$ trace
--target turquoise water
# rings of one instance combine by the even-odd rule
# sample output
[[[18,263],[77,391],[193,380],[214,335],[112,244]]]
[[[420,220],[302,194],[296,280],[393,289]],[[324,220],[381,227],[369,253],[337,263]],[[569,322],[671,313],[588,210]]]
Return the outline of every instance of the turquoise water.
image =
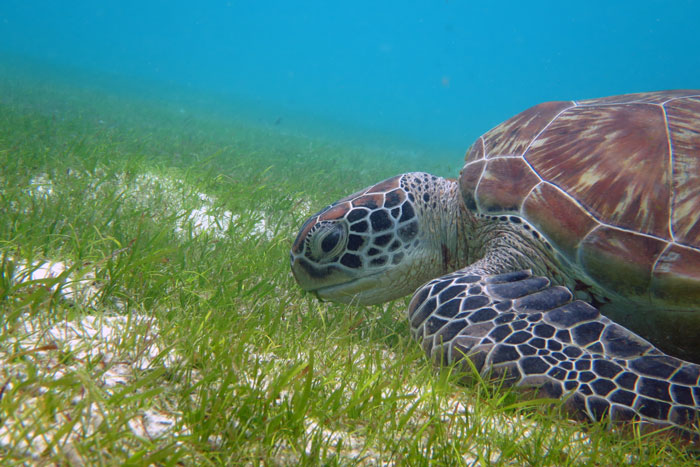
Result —
[[[209,2],[110,0],[54,1],[4,0],[0,3],[0,54],[53,66],[68,66],[76,74],[102,75],[156,88],[167,87],[181,94],[203,93],[246,102],[249,112],[258,107],[257,118],[285,127],[313,121],[372,135],[385,134],[406,142],[432,145],[461,153],[475,137],[511,115],[541,101],[584,98],[648,90],[700,87],[700,35],[697,31],[700,2],[691,0],[657,1],[517,2],[421,1],[214,1]]]

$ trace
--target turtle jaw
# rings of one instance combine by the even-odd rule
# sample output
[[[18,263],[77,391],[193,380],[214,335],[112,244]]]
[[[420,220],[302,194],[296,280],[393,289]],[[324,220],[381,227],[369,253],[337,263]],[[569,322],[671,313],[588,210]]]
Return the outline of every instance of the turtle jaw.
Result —
[[[322,268],[315,266],[302,257],[292,258],[292,274],[303,291],[315,294],[318,299],[335,302],[358,305],[374,305],[383,303],[403,297],[414,292],[415,288],[430,277],[426,277],[423,266],[429,263],[423,258],[411,256],[406,258],[402,268],[393,268],[389,267],[359,274],[353,274],[332,265]],[[428,270],[431,275],[435,271]]]
[[[321,287],[312,291],[319,299],[348,304],[351,303],[361,305],[374,305],[388,301],[385,296],[381,296],[382,289],[376,286],[379,281],[378,273],[348,281],[343,283]]]
[[[376,286],[383,281],[379,277],[383,271],[358,277],[354,277],[341,269],[331,265],[321,269],[310,264],[303,258],[299,257],[292,259],[291,267],[294,278],[302,289],[307,292],[313,293],[320,299],[336,302],[369,305],[380,303],[387,301],[386,297],[380,296],[383,289]]]

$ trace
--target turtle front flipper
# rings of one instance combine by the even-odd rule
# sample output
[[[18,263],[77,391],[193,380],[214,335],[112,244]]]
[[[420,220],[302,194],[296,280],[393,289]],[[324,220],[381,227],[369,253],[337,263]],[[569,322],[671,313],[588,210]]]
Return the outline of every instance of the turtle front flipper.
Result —
[[[551,285],[545,277],[534,276],[527,270],[491,276],[474,267],[469,267],[433,280],[419,288],[410,303],[409,318],[413,334],[431,358],[439,362],[452,363],[468,357],[480,374],[504,378],[505,384],[538,389],[539,395],[556,398],[567,397],[566,406],[595,420],[608,416],[614,420],[640,420],[654,424],[687,427],[697,422],[700,408],[700,366],[664,354],[647,341],[603,316],[596,308],[580,300],[574,300],[570,291],[564,287]]]

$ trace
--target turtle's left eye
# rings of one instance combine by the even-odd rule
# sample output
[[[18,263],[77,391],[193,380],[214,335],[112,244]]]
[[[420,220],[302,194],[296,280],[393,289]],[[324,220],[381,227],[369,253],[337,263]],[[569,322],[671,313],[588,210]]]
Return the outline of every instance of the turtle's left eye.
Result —
[[[344,223],[338,222],[328,223],[320,223],[316,229],[310,233],[310,255],[312,259],[323,262],[331,260],[340,254],[345,249],[347,242],[347,229]]]

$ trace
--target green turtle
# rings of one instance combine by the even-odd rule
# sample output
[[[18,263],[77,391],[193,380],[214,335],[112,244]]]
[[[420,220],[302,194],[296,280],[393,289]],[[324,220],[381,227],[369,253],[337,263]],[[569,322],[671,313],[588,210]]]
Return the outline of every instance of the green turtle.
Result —
[[[299,286],[323,299],[348,303],[376,304],[414,293],[407,312],[413,335],[432,359],[439,362],[459,362],[468,357],[479,372],[502,377],[508,384],[533,388],[546,397],[566,397],[566,406],[593,419],[638,420],[646,423],[687,427],[698,422],[700,403],[700,277],[700,90],[680,90],[623,95],[589,100],[542,103],[519,114],[479,137],[467,152],[458,181],[421,173],[404,173],[335,202],[311,217],[303,226],[291,249],[291,268]]]

